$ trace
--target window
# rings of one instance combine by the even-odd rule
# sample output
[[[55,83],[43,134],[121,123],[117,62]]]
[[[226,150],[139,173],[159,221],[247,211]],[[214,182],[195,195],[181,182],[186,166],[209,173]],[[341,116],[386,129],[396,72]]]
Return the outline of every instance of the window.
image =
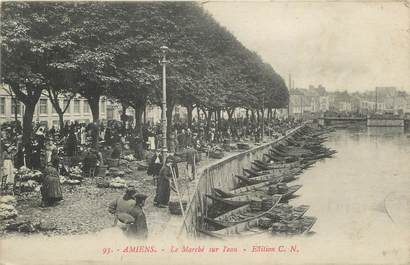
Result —
[[[21,106],[22,107],[20,102],[16,99],[12,99],[11,106],[11,114],[13,114],[13,115],[17,113],[19,115],[20,115],[22,110]],[[17,107],[17,112],[15,112],[16,108]],[[17,103],[17,106],[16,105]]]
[[[47,99],[40,99],[40,114],[46,114],[48,113],[47,104]]]
[[[83,105],[83,112],[85,113],[89,113],[90,111],[89,105],[87,100],[84,100]]]
[[[62,105],[64,111],[64,107],[65,109],[67,105],[68,105],[67,109],[65,113],[70,113],[70,107],[69,103],[71,103],[69,101],[65,99],[63,102],[63,107]]]
[[[102,100],[101,103],[101,113],[105,113],[106,105],[106,104],[105,100]]]
[[[78,99],[74,99],[74,113],[80,113],[80,100]]]
[[[107,120],[113,120],[114,118],[114,112],[112,108],[108,109],[107,110]]]
[[[1,97],[0,100],[0,114],[4,115],[5,113],[5,97]]]

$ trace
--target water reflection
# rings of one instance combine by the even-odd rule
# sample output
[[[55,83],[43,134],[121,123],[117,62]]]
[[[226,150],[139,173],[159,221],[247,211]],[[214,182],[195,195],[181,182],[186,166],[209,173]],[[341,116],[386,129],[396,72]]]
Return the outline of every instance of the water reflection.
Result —
[[[317,233],[315,240],[321,241],[325,237],[331,237],[338,240],[355,240],[355,233],[360,233],[360,240],[369,243],[376,238],[381,240],[394,230],[397,237],[407,234],[410,223],[410,199],[409,195],[410,185],[410,138],[403,128],[369,128],[364,127],[339,130],[331,134],[326,145],[338,151],[337,155],[333,158],[318,162],[316,166],[305,172],[301,177],[299,181],[303,186],[300,197],[295,200],[297,204],[310,204],[311,208],[308,214],[318,217],[318,221],[313,228]]]

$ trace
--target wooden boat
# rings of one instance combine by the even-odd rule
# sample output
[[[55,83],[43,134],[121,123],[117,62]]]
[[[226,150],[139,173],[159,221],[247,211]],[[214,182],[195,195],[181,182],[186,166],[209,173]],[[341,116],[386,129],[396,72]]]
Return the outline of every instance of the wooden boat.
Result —
[[[282,195],[282,200],[287,200],[297,191],[303,186],[301,185],[293,185],[295,186],[290,186],[287,191],[284,192],[286,193],[278,193]]]
[[[306,169],[310,167],[314,164],[315,164],[315,161],[306,161],[301,167],[302,170]]]
[[[273,174],[268,174],[259,176],[251,177],[250,177],[242,175],[235,175],[236,178],[240,179],[240,181],[244,183],[249,185],[270,181],[278,177],[278,176],[277,176]],[[294,180],[298,177],[295,176],[302,170],[296,169],[288,172],[279,176],[281,177],[282,177],[282,182],[289,182]]]
[[[258,218],[267,214],[278,204],[281,199],[282,195],[275,195],[271,197],[272,201],[272,205],[269,210],[263,211],[253,211],[250,205],[245,205],[235,209],[229,211],[214,218],[205,217],[205,221],[215,227],[221,227],[225,228],[241,222],[246,222],[256,218]]]
[[[262,230],[258,228],[260,221],[264,216],[269,215],[269,213],[277,207],[274,207],[268,211],[263,215],[253,219],[243,222],[237,223],[227,227],[214,231],[198,230],[201,232],[209,236],[218,238],[222,239],[227,237],[238,236],[242,236],[240,237],[258,234],[265,233],[268,231],[266,230]],[[313,225],[315,220],[307,219],[303,219],[304,221],[297,223],[295,218],[295,220],[286,220],[287,223],[291,224],[287,226],[289,230],[292,229],[292,223],[294,226],[300,223],[299,227],[304,228],[304,232],[307,232]],[[277,231],[276,229],[271,233],[276,233]],[[284,224],[284,220],[280,224]],[[301,228],[296,231],[302,230]],[[307,222],[310,221],[310,223]]]
[[[269,161],[279,162],[277,163],[283,163],[285,164],[298,161],[298,158],[294,157],[285,157],[274,155],[272,153],[263,154],[269,159]]]
[[[310,206],[306,205],[301,205],[296,207],[292,207],[291,205],[284,203],[280,203],[282,204],[279,204],[273,209],[269,212],[269,215],[273,220],[278,221],[291,221],[297,219],[301,217],[309,210]]]
[[[297,159],[297,156],[292,155],[288,154],[278,151],[277,150],[272,148],[272,149],[269,150],[269,151],[273,156],[280,157],[288,159]]]
[[[327,157],[331,157],[332,155],[336,153],[335,149],[330,151],[322,152],[318,154],[317,154],[304,158],[306,161],[317,160],[322,159]]]
[[[287,222],[280,222],[274,223],[272,224],[271,233],[274,235],[290,236],[297,235],[302,235],[308,233],[311,229],[315,223],[317,219],[316,217],[302,217],[299,219],[294,220]]]
[[[285,201],[289,199],[292,195],[302,187],[302,185],[296,185],[288,187],[285,191],[279,191],[273,194],[268,194],[269,186],[265,185],[266,186],[260,186],[260,188],[252,190],[252,194],[248,191],[244,191],[241,193],[223,192],[225,191],[219,190],[214,189],[215,195],[205,195],[214,200],[228,205],[235,206],[239,206],[244,205],[249,203],[253,200],[262,199],[267,199],[274,195],[281,195],[281,201]]]
[[[249,204],[251,199],[249,200],[230,200],[227,198],[223,198],[219,196],[217,196],[210,194],[205,194],[205,196],[211,199],[216,202],[217,202],[233,207],[239,207],[244,205]]]
[[[262,170],[281,169],[286,168],[286,169],[290,168],[294,168],[301,165],[299,161],[294,161],[286,163],[269,163],[259,160],[254,160],[252,163],[257,166],[261,168],[262,168]]]
[[[266,169],[256,166],[257,165],[252,165],[250,169],[251,170],[255,172],[261,173],[261,172],[265,174],[274,174],[278,176],[286,172],[291,168],[271,168],[273,169],[265,168]]]
[[[235,195],[240,194],[246,192],[255,191],[259,190],[264,187],[277,184],[281,182],[283,178],[281,177],[276,177],[278,178],[274,178],[271,180],[255,184],[234,189],[228,192],[231,194]]]
[[[250,169],[243,169],[244,174],[247,174],[252,177],[265,175],[270,174],[272,174],[272,170],[256,171],[258,170]]]
[[[246,185],[251,185],[260,183],[272,180],[272,179],[277,178],[277,177],[271,174],[266,174],[268,175],[257,176],[259,177],[250,178],[246,176],[240,175],[235,175],[234,177],[238,178],[240,181]]]
[[[241,233],[247,230],[251,230],[252,228],[256,228],[258,225],[258,218],[247,221],[239,223],[216,231],[209,231],[201,229],[199,229],[199,232],[203,233],[209,236],[222,239],[227,237],[240,235]]]

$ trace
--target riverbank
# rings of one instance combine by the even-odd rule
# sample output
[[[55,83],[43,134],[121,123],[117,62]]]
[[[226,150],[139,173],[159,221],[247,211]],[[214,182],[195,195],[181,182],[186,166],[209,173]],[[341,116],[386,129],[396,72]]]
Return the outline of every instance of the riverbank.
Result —
[[[64,200],[55,206],[44,208],[40,207],[41,201],[41,195],[39,191],[28,192],[16,196],[17,201],[16,208],[18,212],[17,222],[22,223],[29,222],[34,226],[41,225],[45,228],[40,231],[36,231],[49,236],[64,235],[78,235],[98,232],[112,227],[113,223],[113,217],[108,213],[107,208],[110,202],[123,195],[124,191],[123,189],[96,187],[99,180],[96,176],[95,178],[84,178],[83,182],[79,185],[62,185]],[[170,230],[177,231],[177,227],[182,217],[171,215],[168,208],[160,208],[154,207],[153,202],[155,195],[155,187],[152,176],[146,175],[146,170],[138,171],[137,167],[129,168],[129,164],[122,162],[118,169],[128,172],[121,178],[127,183],[132,182],[138,191],[148,195],[144,209],[147,219],[150,235],[154,237],[164,232],[164,230]],[[179,164],[181,177],[178,181],[181,193],[185,200],[189,201],[189,196],[193,193],[192,188],[195,184],[195,181],[189,181],[185,175],[186,171],[185,163]],[[13,223],[15,220],[3,220],[0,224],[0,237],[7,237],[19,236],[28,237],[32,236],[36,233],[31,233],[28,227],[25,232],[7,231],[6,228],[9,223]],[[198,167],[198,172],[201,172],[204,168],[242,152],[239,149],[225,154],[224,158],[220,159],[212,159],[204,156]],[[174,192],[171,192],[171,200],[177,201],[179,199]],[[256,145],[250,142],[247,142],[253,149]]]

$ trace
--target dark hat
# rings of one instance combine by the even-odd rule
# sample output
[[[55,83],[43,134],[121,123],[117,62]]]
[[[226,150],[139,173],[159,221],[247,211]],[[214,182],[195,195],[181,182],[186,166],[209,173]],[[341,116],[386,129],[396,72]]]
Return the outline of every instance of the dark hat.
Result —
[[[175,157],[171,155],[166,158],[166,162],[174,162],[175,161]]]
[[[126,193],[132,196],[137,192],[135,186],[131,184],[131,185],[129,184],[126,189]]]
[[[140,193],[138,193],[134,195],[135,200],[138,201],[142,201],[146,200],[146,199],[148,196],[144,194]]]

